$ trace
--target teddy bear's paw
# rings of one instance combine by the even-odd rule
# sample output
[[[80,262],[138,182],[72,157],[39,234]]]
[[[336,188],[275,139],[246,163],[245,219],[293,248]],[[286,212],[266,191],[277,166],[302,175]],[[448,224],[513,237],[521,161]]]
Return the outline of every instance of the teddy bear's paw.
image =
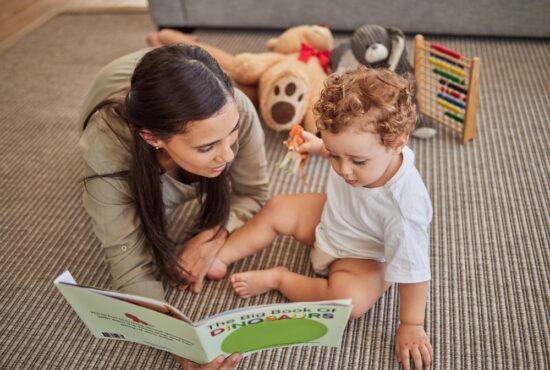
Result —
[[[250,53],[243,53],[236,56],[233,60],[229,73],[232,79],[238,82],[245,84],[251,84],[256,83],[259,77],[264,69],[263,65],[257,63],[254,55]]]
[[[269,94],[268,103],[266,106],[267,114],[272,122],[278,129],[283,130],[289,129],[296,124],[299,124],[303,119],[308,101],[307,97],[309,93],[309,87],[304,81],[293,76],[289,76],[280,79],[274,84]]]
[[[242,53],[235,56],[229,68],[229,74],[233,80],[243,84],[256,84],[264,72],[273,65],[282,60],[286,56],[276,53],[268,52],[259,54],[249,53]]]

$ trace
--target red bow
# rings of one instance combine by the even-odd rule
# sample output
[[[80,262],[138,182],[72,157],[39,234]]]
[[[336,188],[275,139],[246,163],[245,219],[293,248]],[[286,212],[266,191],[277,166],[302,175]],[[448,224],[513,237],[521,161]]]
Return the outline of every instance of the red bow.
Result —
[[[317,57],[322,68],[328,74],[329,72],[330,54],[328,50],[322,51],[317,51],[312,47],[308,44],[302,43],[301,46],[301,50],[298,59],[299,60],[305,63],[307,63],[310,57]]]

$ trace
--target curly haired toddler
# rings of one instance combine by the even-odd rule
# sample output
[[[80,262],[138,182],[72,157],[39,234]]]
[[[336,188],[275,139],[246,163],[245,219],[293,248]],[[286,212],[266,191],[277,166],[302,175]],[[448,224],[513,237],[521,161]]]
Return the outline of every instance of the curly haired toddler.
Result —
[[[271,199],[261,211],[244,226],[229,236],[211,268],[209,277],[215,279],[223,278],[229,264],[269,246],[278,234],[291,235],[302,243],[312,246],[311,261],[314,271],[323,277],[309,277],[292,272],[283,266],[231,275],[231,281],[236,292],[244,298],[276,289],[291,301],[312,301],[351,298],[353,303],[352,319],[359,317],[369,310],[391,284],[397,284],[400,298],[399,325],[396,335],[396,356],[408,370],[411,356],[417,369],[430,365],[433,355],[431,345],[424,329],[425,309],[431,276],[429,258],[429,227],[432,217],[432,208],[429,194],[414,164],[414,154],[406,145],[416,122],[412,80],[385,69],[369,69],[362,67],[342,74],[329,76],[315,110],[321,139],[304,131],[301,151],[329,158],[331,165],[326,192],[277,196]]]

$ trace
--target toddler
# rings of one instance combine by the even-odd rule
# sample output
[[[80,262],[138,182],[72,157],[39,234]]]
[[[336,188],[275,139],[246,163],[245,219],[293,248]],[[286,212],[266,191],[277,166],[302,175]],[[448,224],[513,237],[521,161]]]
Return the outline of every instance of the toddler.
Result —
[[[323,156],[330,160],[331,166],[326,193],[307,193],[273,197],[261,211],[244,226],[229,236],[211,268],[208,276],[213,279],[223,278],[229,264],[268,247],[278,234],[291,235],[303,244],[312,245],[311,262],[315,273],[328,277],[309,277],[292,272],[283,267],[233,274],[231,281],[236,292],[244,298],[276,289],[291,301],[312,301],[351,298],[353,302],[352,319],[366,313],[392,283],[398,284],[400,301],[399,326],[395,337],[397,358],[409,370],[411,356],[417,369],[430,365],[433,354],[432,348],[424,329],[425,311],[430,278],[429,251],[429,227],[432,216],[431,202],[426,188],[414,164],[414,154],[406,145],[416,122],[412,80],[400,76],[389,70],[360,68],[342,74],[329,76],[315,110],[322,139],[304,131],[300,151]]]

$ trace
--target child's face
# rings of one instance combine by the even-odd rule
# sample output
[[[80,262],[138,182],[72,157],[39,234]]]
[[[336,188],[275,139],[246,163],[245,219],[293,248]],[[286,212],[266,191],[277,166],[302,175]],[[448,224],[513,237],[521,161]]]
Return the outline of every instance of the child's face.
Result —
[[[322,139],[326,149],[329,151],[331,164],[336,173],[343,178],[350,185],[354,187],[378,187],[383,185],[393,176],[396,162],[400,160],[399,155],[405,144],[401,145],[395,149],[388,148],[382,144],[378,134],[373,133],[362,130],[351,125],[351,126],[336,134],[325,131],[322,132]],[[396,164],[398,169],[399,163]]]

